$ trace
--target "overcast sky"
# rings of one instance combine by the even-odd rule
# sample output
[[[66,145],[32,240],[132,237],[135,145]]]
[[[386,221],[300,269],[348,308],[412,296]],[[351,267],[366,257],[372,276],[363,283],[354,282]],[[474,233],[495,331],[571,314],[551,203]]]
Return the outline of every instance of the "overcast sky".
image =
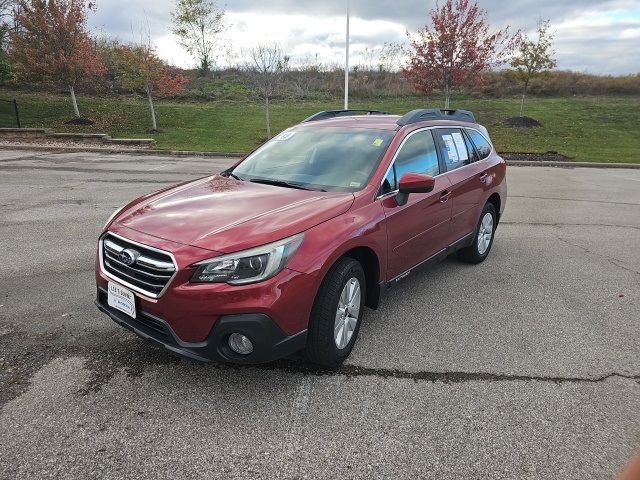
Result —
[[[490,22],[498,28],[508,24],[514,29],[533,30],[539,18],[550,19],[556,34],[555,47],[559,68],[602,74],[624,74],[640,72],[640,0],[513,0],[506,2],[495,0],[479,0],[481,7],[487,10]],[[278,41],[297,63],[312,61],[317,56],[322,64],[343,63],[345,39],[345,0],[227,0],[217,4],[226,6],[227,40],[237,54],[258,42]],[[97,0],[98,10],[89,19],[91,29],[128,41],[141,38],[139,32],[148,21],[153,41],[161,57],[178,66],[192,67],[196,62],[179,48],[169,31],[174,0]],[[362,60],[361,52],[367,47],[375,49],[387,42],[400,42],[406,39],[405,31],[414,32],[428,21],[428,12],[434,5],[434,0],[351,0],[352,19],[351,30],[351,50],[356,64]],[[219,63],[224,63],[226,56],[220,53]]]

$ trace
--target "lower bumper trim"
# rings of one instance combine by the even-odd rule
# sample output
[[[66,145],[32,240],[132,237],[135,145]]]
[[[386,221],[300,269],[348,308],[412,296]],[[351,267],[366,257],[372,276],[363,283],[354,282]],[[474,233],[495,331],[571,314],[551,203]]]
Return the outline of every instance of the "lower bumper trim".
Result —
[[[304,348],[306,344],[307,329],[288,337],[269,316],[262,314],[248,314],[221,316],[215,324],[209,336],[205,341],[196,343],[182,342],[166,321],[140,310],[136,319],[109,307],[107,301],[107,292],[99,287],[95,303],[99,310],[106,314],[115,322],[154,344],[182,357],[201,362],[217,361],[240,364],[256,364],[270,362],[290,355]],[[228,337],[233,333],[240,333],[250,338],[255,348],[250,355],[241,355],[234,352],[228,347]]]

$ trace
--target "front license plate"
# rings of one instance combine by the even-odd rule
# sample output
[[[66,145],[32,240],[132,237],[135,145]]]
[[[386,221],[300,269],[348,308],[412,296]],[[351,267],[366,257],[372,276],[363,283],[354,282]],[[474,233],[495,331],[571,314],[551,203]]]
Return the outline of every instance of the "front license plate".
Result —
[[[135,296],[131,291],[113,282],[108,282],[108,305],[123,312],[133,318],[136,318],[136,313]]]

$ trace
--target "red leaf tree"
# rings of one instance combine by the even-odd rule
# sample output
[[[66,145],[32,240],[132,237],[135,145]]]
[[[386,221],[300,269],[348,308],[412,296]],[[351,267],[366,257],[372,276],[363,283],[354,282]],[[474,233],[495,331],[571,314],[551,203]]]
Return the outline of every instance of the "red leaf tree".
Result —
[[[403,74],[416,90],[428,94],[435,90],[443,90],[445,97],[445,108],[449,108],[451,94],[455,88],[464,86],[471,87],[481,84],[481,72],[505,63],[517,43],[517,36],[509,36],[508,27],[497,31],[492,31],[486,17],[486,11],[479,8],[477,3],[472,3],[468,0],[448,0],[443,4],[436,2],[435,8],[430,11],[431,23],[419,31],[416,39],[409,36],[411,47],[409,64],[403,70]]]
[[[75,88],[81,82],[89,81],[93,78],[103,75],[105,70],[100,56],[86,28],[87,13],[95,8],[94,3],[83,0],[18,0],[21,12],[18,21],[21,28],[12,35],[12,58],[15,63],[18,76],[24,80],[45,82],[53,81],[69,89],[76,118],[81,118],[75,95]]]
[[[154,92],[163,97],[174,97],[183,92],[190,79],[168,66],[158,57],[156,52],[149,39],[148,43],[137,45],[116,45],[107,55],[115,73],[116,79],[123,89],[134,92],[143,92],[147,97],[151,115],[152,130],[157,132],[157,118],[153,98]]]

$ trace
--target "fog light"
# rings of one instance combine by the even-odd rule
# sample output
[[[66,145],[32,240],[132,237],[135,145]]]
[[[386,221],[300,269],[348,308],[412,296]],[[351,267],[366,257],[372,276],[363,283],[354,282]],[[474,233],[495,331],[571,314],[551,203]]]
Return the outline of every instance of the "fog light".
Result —
[[[253,352],[253,345],[249,338],[241,334],[237,333],[232,333],[229,338],[228,342],[231,349],[233,352],[243,355],[247,355]]]

